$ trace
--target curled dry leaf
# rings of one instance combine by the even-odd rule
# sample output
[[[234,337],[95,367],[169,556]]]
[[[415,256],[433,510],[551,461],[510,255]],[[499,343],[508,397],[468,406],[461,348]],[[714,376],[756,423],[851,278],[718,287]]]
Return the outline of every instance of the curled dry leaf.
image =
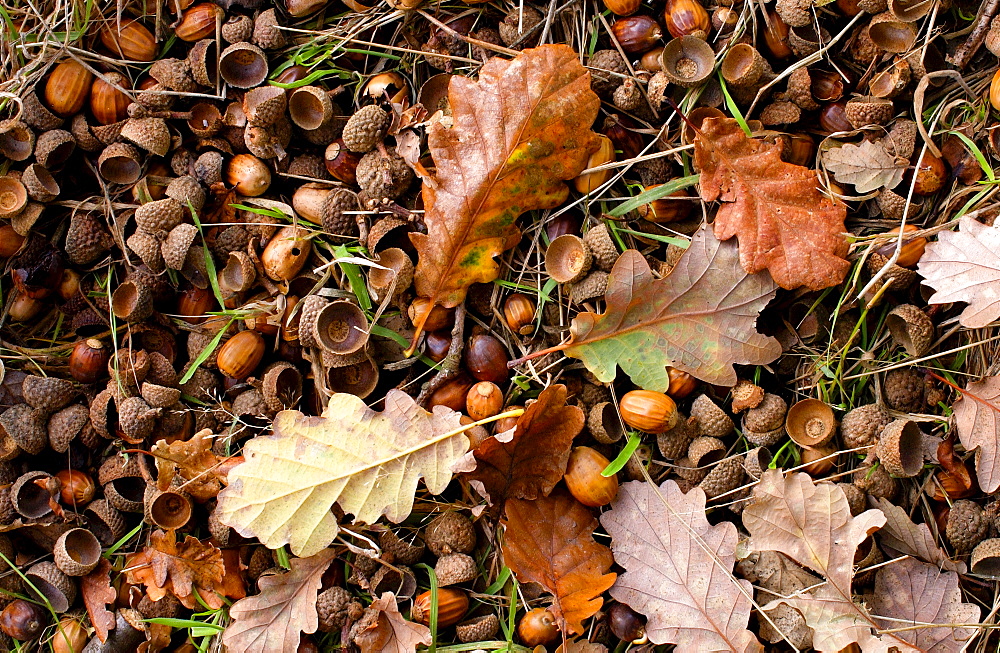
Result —
[[[878,533],[879,540],[883,547],[889,548],[905,555],[913,556],[946,570],[965,573],[966,569],[965,563],[950,560],[947,553],[937,545],[927,523],[916,524],[910,519],[905,510],[886,499],[879,497],[870,497],[869,500],[874,507],[882,511],[886,518],[886,523]]]
[[[854,185],[857,193],[866,193],[882,188],[893,188],[901,182],[908,162],[900,157],[893,157],[883,145],[869,141],[863,141],[857,145],[849,143],[826,151],[823,156],[823,161],[827,169],[831,171],[837,181]]]
[[[590,509],[580,503],[565,490],[561,488],[548,496],[532,501],[513,499],[507,500],[503,548],[504,560],[520,582],[537,582],[553,595],[554,601],[550,609],[559,620],[563,635],[584,633],[583,621],[599,611],[603,602],[601,596],[615,581],[616,574],[607,572],[615,561],[610,549],[594,541],[593,534],[598,524]]]
[[[294,558],[290,560],[291,570],[286,573],[262,576],[257,583],[261,591],[256,595],[239,600],[229,609],[232,621],[223,634],[223,641],[230,650],[246,653],[296,653],[301,633],[313,633],[318,629],[317,596],[322,584],[322,576],[336,555],[334,549],[325,549],[309,558]]]
[[[525,211],[556,207],[567,198],[569,190],[565,183],[584,169],[590,153],[597,148],[598,138],[590,129],[601,103],[590,87],[590,75],[579,62],[578,54],[566,45],[545,45],[524,51],[512,60],[493,58],[480,69],[478,82],[458,75],[451,77],[448,94],[454,123],[450,129],[437,122],[428,129],[428,146],[436,167],[434,178],[423,182],[426,234],[410,234],[419,256],[415,277],[417,294],[431,299],[426,312],[415,320],[418,335],[433,304],[451,307],[461,303],[471,283],[494,281],[500,272],[494,257],[518,243],[521,234],[514,221]]]
[[[572,341],[564,347],[565,354],[582,360],[588,369],[604,382],[614,381],[618,365],[643,389],[666,392],[670,383],[667,366],[675,367],[711,384],[733,386],[737,380],[733,364],[762,365],[774,360],[782,353],[778,340],[756,333],[754,326],[757,317],[777,291],[774,282],[765,275],[748,275],[738,267],[738,252],[735,244],[721,242],[709,231],[701,230],[695,236],[671,274],[663,279],[655,279],[645,259],[636,250],[627,250],[616,262],[609,277],[605,314],[580,313],[571,324]]]
[[[432,641],[431,632],[429,628],[421,624],[406,620],[399,612],[395,595],[390,592],[384,592],[379,599],[373,601],[359,621],[352,629],[353,640],[363,653],[413,653],[420,644],[429,645]]]
[[[469,441],[459,421],[461,414],[439,405],[432,414],[420,408],[408,394],[392,389],[385,398],[385,410],[379,413],[369,409],[361,399],[351,394],[334,394],[321,417],[308,417],[297,411],[281,411],[273,421],[273,435],[256,437],[244,447],[245,462],[234,467],[228,474],[230,485],[219,494],[218,513],[221,521],[247,537],[256,537],[270,549],[289,543],[294,554],[302,556],[314,554],[331,544],[339,528],[331,508],[336,503],[357,522],[374,523],[382,514],[395,523],[409,516],[420,478],[433,495],[443,492],[452,478],[451,466],[468,451]]]
[[[705,201],[722,200],[714,224],[715,235],[724,241],[737,235],[741,265],[750,274],[766,269],[781,288],[792,289],[802,286],[817,290],[838,284],[843,280],[850,266],[845,259],[849,245],[845,235],[846,206],[829,198],[820,191],[815,170],[781,161],[778,146],[749,138],[734,119],[726,118],[709,118],[704,120],[695,140],[694,164],[701,170],[700,193]]]
[[[952,624],[974,624],[980,621],[980,608],[975,604],[963,603],[958,574],[952,571],[941,571],[934,565],[907,558],[884,567],[877,572],[871,606],[876,620],[884,630],[897,630],[896,636],[922,651],[939,653],[963,651],[967,641],[976,634],[977,629],[956,627]],[[928,627],[936,623],[940,627]]]
[[[962,217],[959,221],[959,230],[939,232],[938,240],[927,244],[917,268],[925,283],[936,291],[927,301],[932,304],[963,302],[968,304],[959,317],[960,324],[969,328],[982,328],[1000,317],[1000,293],[996,292],[1000,284],[1000,229],[996,226],[989,227],[969,217]]]
[[[751,584],[732,576],[738,537],[735,525],[729,522],[710,526],[705,514],[706,495],[699,487],[683,494],[675,481],[667,480],[658,488],[653,484],[634,481],[623,484],[610,510],[601,515],[601,523],[611,536],[615,561],[626,569],[611,588],[610,596],[648,617],[645,632],[654,644],[676,644],[678,652],[723,651],[763,651],[762,646],[747,628],[753,591]]]
[[[995,492],[1000,486],[1000,375],[969,383],[958,400],[953,405],[957,431],[963,445],[968,452],[979,448],[976,457],[976,474],[980,487],[987,493]]]
[[[545,389],[518,419],[514,429],[487,439],[465,457],[455,469],[467,472],[463,475],[494,505],[502,505],[508,498],[533,499],[550,493],[566,472],[572,441],[585,425],[585,416],[579,407],[566,405],[567,389],[562,385],[552,385]]]
[[[813,631],[813,645],[819,651],[839,651],[856,642],[863,651],[887,652],[894,647],[902,651],[915,650],[905,641],[890,633],[878,634],[879,625],[862,605],[853,602],[851,587],[856,549],[868,535],[884,525],[886,519],[880,510],[869,510],[853,518],[843,488],[828,482],[815,484],[805,472],[784,476],[780,470],[767,470],[754,490],[753,501],[743,512],[744,524],[751,536],[748,547],[758,551],[777,551],[825,577],[827,582],[819,587],[793,597],[777,599],[764,607],[768,609],[784,603],[798,610]]]
[[[102,558],[92,572],[81,578],[80,591],[85,606],[96,635],[101,642],[107,642],[109,631],[115,628],[116,619],[114,613],[107,609],[109,605],[113,607],[117,599],[117,593],[111,585],[110,573],[112,568],[110,563],[106,558]]]
[[[148,597],[154,601],[162,599],[169,591],[186,607],[192,610],[199,605],[194,593],[212,609],[218,609],[224,605],[221,591],[226,571],[222,551],[210,544],[203,543],[191,535],[187,535],[183,541],[178,542],[176,532],[172,530],[165,532],[158,530],[151,533],[149,546],[127,558],[126,577],[130,583],[145,585]]]
[[[149,452],[155,457],[157,470],[157,482],[160,490],[168,489],[175,476],[180,476],[184,481],[184,490],[198,501],[207,501],[216,497],[223,487],[220,464],[225,459],[213,453],[211,449],[213,441],[211,431],[206,429],[194,434],[188,441],[178,440],[168,443],[164,440],[158,440]]]

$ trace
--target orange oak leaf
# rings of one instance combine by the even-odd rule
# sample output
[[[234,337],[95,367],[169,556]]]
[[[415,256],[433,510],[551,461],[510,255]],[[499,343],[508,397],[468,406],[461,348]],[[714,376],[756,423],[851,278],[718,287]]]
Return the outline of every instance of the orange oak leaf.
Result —
[[[183,490],[200,502],[207,501],[216,497],[223,487],[222,463],[226,458],[215,455],[212,451],[213,438],[210,430],[204,429],[185,441],[174,441],[169,443],[165,440],[158,440],[149,452],[155,457],[158,475],[157,482],[161,491],[169,488],[175,476],[179,476],[184,481]]]
[[[103,557],[93,571],[81,578],[80,591],[89,617],[98,638],[102,643],[107,641],[109,631],[115,628],[116,619],[114,613],[107,609],[108,605],[114,606],[118,594],[111,585],[110,574],[112,568],[110,562]]]
[[[562,384],[547,387],[518,419],[515,428],[485,440],[463,459],[464,467],[454,469],[466,472],[465,477],[494,505],[502,505],[507,498],[534,499],[549,494],[565,473],[573,439],[583,429],[585,417],[581,408],[566,405],[567,389]]]
[[[419,645],[429,645],[432,641],[431,632],[429,628],[421,624],[406,620],[399,611],[395,595],[391,592],[384,592],[379,599],[373,601],[359,621],[351,628],[352,638],[362,653],[414,653]]]
[[[172,530],[165,532],[157,530],[150,537],[151,544],[128,558],[126,576],[132,584],[145,584],[150,600],[157,601],[170,592],[186,607],[193,609],[199,604],[193,593],[198,593],[202,600],[214,610],[225,605],[219,593],[226,572],[222,552],[213,545],[204,543],[189,534],[182,542],[177,542],[176,533]]]
[[[290,560],[291,570],[285,573],[262,576],[258,582],[260,592],[256,595],[238,600],[230,609],[230,615],[233,620],[223,634],[223,641],[230,651],[239,651],[243,653],[295,653],[298,649],[301,633],[314,633],[318,628],[317,597],[322,584],[322,577],[337,553],[332,549],[324,549],[315,555],[305,558],[294,558]]]
[[[603,314],[581,312],[571,323],[571,342],[554,348],[582,361],[602,382],[615,380],[618,366],[641,388],[665,392],[669,386],[668,366],[673,366],[711,384],[731,386],[738,380],[732,364],[760,365],[771,362],[782,353],[778,340],[756,333],[754,326],[757,317],[776,292],[775,284],[766,274],[748,275],[739,268],[737,246],[731,242],[720,242],[709,230],[699,230],[676,266],[666,278],[655,279],[648,264],[637,250],[628,250],[619,257],[611,272],[605,298],[607,309]]]
[[[480,69],[478,82],[456,74],[450,81],[449,95],[454,125],[449,128],[437,122],[428,129],[428,144],[436,169],[434,177],[423,182],[424,220],[428,233],[409,235],[419,254],[415,277],[417,294],[431,299],[426,312],[415,320],[418,334],[434,303],[452,308],[462,302],[471,283],[494,281],[500,270],[493,258],[516,244],[521,234],[514,221],[526,211],[556,207],[569,196],[566,184],[584,169],[590,153],[596,149],[599,140],[591,129],[601,102],[590,86],[590,75],[579,62],[577,52],[565,45],[545,45],[524,51],[512,60],[492,59]]]
[[[598,522],[590,510],[575,499],[563,488],[534,501],[515,499],[507,500],[503,550],[504,560],[520,582],[537,582],[555,597],[550,609],[559,621],[563,635],[584,633],[583,621],[599,611],[603,603],[601,596],[615,581],[616,573],[607,573],[614,562],[612,551],[592,538]]]
[[[694,163],[701,170],[700,193],[705,201],[723,201],[714,221],[715,235],[723,240],[738,236],[741,266],[750,274],[767,268],[775,282],[784,289],[792,289],[802,286],[816,290],[839,284],[851,266],[845,259],[849,246],[845,233],[846,206],[827,197],[820,191],[815,170],[781,161],[780,146],[749,138],[734,119],[727,118],[707,118],[695,139]]]

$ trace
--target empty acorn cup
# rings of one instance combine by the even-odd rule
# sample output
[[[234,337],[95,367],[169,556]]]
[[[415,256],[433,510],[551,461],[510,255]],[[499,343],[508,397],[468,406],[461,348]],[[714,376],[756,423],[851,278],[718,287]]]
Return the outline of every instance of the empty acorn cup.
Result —
[[[815,447],[825,444],[832,438],[836,429],[836,420],[831,407],[822,401],[808,397],[796,403],[789,409],[786,418],[785,428],[788,434],[795,443],[804,448]]]
[[[893,477],[911,477],[917,475],[923,469],[922,440],[922,434],[916,423],[909,420],[902,419],[891,422],[883,429],[875,445],[875,454],[885,468]]]
[[[334,392],[353,394],[363,399],[372,393],[378,384],[379,376],[379,369],[367,355],[362,361],[343,367],[327,369],[327,384],[330,390]]]
[[[144,494],[144,503],[143,514],[146,521],[165,530],[180,528],[190,521],[193,511],[193,505],[191,499],[186,493],[173,488],[161,491],[154,485],[148,485]]]
[[[266,56],[262,50],[256,46],[246,42],[241,42],[229,46],[221,54],[219,64],[219,73],[226,83],[237,88],[246,89],[254,87],[262,83],[268,74],[268,65]]]
[[[65,532],[57,539],[53,549],[55,565],[64,573],[69,576],[83,576],[91,572],[96,566],[100,560],[102,551],[100,543],[94,533],[84,528],[74,528]]]
[[[26,189],[20,181],[12,177],[4,176],[0,178],[0,218],[9,218],[18,214],[24,209],[28,202],[28,194]]]
[[[592,255],[581,237],[572,234],[565,234],[558,237],[551,242],[546,250],[544,263],[546,271],[554,280],[560,283],[572,283],[583,278],[590,269],[592,261]]]
[[[316,316],[314,331],[315,337],[321,347],[335,354],[349,354],[360,350],[368,341],[368,321],[362,310],[352,302],[344,300],[332,302],[323,307]]]
[[[715,53],[705,40],[692,36],[683,36],[671,40],[665,47],[661,55],[661,64],[663,72],[671,82],[685,88],[695,86],[702,83],[712,74],[715,64]]]
[[[385,269],[373,267],[369,275],[369,283],[374,294],[380,298],[391,292],[392,296],[397,296],[403,292],[409,287],[413,280],[414,266],[412,261],[406,253],[400,248],[388,248],[378,253],[378,264]]]

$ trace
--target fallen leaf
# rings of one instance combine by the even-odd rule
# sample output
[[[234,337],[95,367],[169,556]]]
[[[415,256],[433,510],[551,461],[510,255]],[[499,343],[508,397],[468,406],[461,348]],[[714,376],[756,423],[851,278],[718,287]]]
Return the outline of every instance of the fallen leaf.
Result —
[[[392,522],[400,522],[410,514],[418,482],[422,477],[430,494],[441,494],[452,478],[451,466],[468,450],[469,440],[461,429],[459,413],[438,405],[432,414],[419,407],[409,395],[397,390],[388,391],[381,414],[368,408],[360,398],[349,394],[334,394],[321,417],[309,417],[297,411],[280,411],[273,421],[273,435],[252,438],[243,449],[246,461],[232,468],[228,475],[229,485],[220,493],[217,510],[220,520],[246,537],[257,537],[266,547],[277,548],[288,542],[296,555],[309,556],[327,547],[338,533],[338,524],[331,508],[336,503],[357,522],[373,523],[383,514]]]
[[[938,547],[926,523],[915,524],[902,508],[881,497],[869,497],[869,501],[886,516],[886,523],[878,534],[879,540],[883,547],[892,549],[902,554],[916,557],[943,569],[962,573],[966,573],[966,565],[962,562],[952,561],[944,550]]]
[[[776,283],[783,288],[792,289],[803,286],[815,291],[838,284],[843,280],[851,265],[844,259],[850,246],[845,236],[846,206],[829,198],[820,191],[815,170],[781,161],[779,146],[748,138],[735,120],[727,118],[709,118],[703,121],[695,140],[694,164],[701,171],[700,192],[705,201],[722,201],[714,222],[715,235],[723,240],[738,236],[740,261],[744,269],[751,274],[767,269]]]
[[[792,597],[778,599],[763,607],[769,609],[784,603],[799,611],[813,630],[813,646],[819,651],[839,651],[856,642],[863,651],[889,651],[893,646],[902,651],[915,650],[893,634],[873,632],[880,627],[862,605],[853,602],[851,586],[856,549],[868,535],[884,525],[886,518],[880,510],[869,510],[852,517],[843,488],[828,482],[816,484],[806,473],[783,474],[781,470],[767,470],[754,490],[752,502],[743,510],[743,522],[751,536],[747,547],[757,551],[778,551],[826,578],[827,582],[819,587]]]
[[[654,484],[634,481],[623,484],[610,510],[601,514],[601,523],[611,536],[615,562],[626,569],[611,588],[610,596],[648,617],[645,630],[650,641],[656,644],[676,643],[678,652],[722,651],[763,651],[762,645],[747,628],[753,590],[749,581],[736,579],[732,574],[738,537],[736,526],[728,521],[711,526],[705,515],[706,494],[698,487],[684,494],[673,480],[667,480],[657,488]]]
[[[291,570],[286,573],[262,576],[258,582],[259,594],[236,601],[229,610],[232,621],[223,633],[223,641],[229,650],[244,653],[295,653],[298,648],[301,633],[315,633],[319,625],[316,604],[324,573],[336,555],[334,549],[325,549],[308,558],[294,558],[290,560]]]
[[[117,599],[117,593],[111,585],[110,574],[112,568],[110,563],[106,558],[102,558],[94,570],[81,578],[80,591],[91,623],[99,640],[103,643],[107,641],[109,632],[115,628],[116,619],[114,612],[107,609],[109,605],[113,607]]]
[[[406,620],[399,612],[395,595],[391,592],[384,592],[381,597],[370,604],[359,622],[352,629],[352,640],[360,649],[362,653],[413,653],[419,644],[428,645],[432,642],[431,632],[429,628],[421,624]]]
[[[150,544],[141,551],[128,557],[126,575],[130,583],[145,585],[150,599],[156,602],[171,592],[186,608],[193,609],[199,605],[194,592],[213,610],[225,605],[218,591],[225,574],[225,567],[221,551],[211,544],[204,543],[188,534],[183,541],[177,542],[175,530],[164,531],[156,530],[150,535]]]
[[[454,124],[450,129],[436,122],[428,130],[428,146],[436,168],[433,181],[423,183],[424,220],[428,233],[409,235],[419,255],[415,278],[417,294],[430,299],[426,313],[416,317],[417,336],[434,304],[453,307],[461,303],[471,283],[494,281],[500,272],[494,257],[517,244],[521,235],[514,221],[526,211],[557,207],[569,194],[565,181],[573,179],[585,168],[590,153],[597,148],[598,138],[591,129],[601,102],[590,86],[590,76],[571,47],[559,44],[524,50],[512,60],[493,58],[480,69],[478,81],[453,75],[448,89]]]
[[[978,449],[976,457],[976,476],[983,491],[989,494],[1000,488],[1000,376],[992,376],[967,384],[963,394],[953,405],[956,427],[960,440],[967,451]]]
[[[607,309],[603,314],[581,312],[571,323],[571,342],[562,347],[566,355],[581,359],[589,370],[603,382],[614,381],[618,365],[643,389],[665,392],[669,386],[668,366],[676,367],[710,384],[732,386],[738,381],[733,364],[763,365],[774,360],[782,353],[778,340],[756,333],[754,324],[760,312],[775,294],[777,286],[765,275],[748,275],[739,268],[737,246],[733,243],[722,243],[708,230],[700,230],[670,275],[663,279],[654,279],[648,264],[639,252],[627,249],[619,258],[612,269],[605,298]]]
[[[976,634],[977,629],[956,627],[950,624],[974,624],[980,621],[980,609],[976,604],[963,603],[958,574],[952,571],[941,571],[934,565],[907,558],[881,568],[876,575],[874,594],[870,606],[882,628],[897,630],[896,636],[924,652],[956,652],[964,650],[965,642]],[[937,623],[940,627],[927,627]]]
[[[927,244],[918,264],[918,272],[924,279],[924,283],[936,291],[927,301],[932,304],[963,302],[968,304],[959,317],[960,324],[969,328],[979,328],[984,327],[1000,317],[1000,229],[996,226],[989,227],[968,216],[959,219],[959,231],[943,231],[938,234],[938,240]]]
[[[224,486],[218,472],[223,459],[212,452],[213,439],[211,430],[205,429],[194,434],[188,441],[177,440],[169,443],[165,440],[158,440],[149,452],[155,457],[157,472],[157,484],[161,491],[168,489],[176,475],[184,480],[183,489],[200,503],[216,497]]]
[[[581,431],[585,423],[585,416],[579,407],[566,405],[567,389],[562,385],[552,385],[542,391],[535,402],[529,405],[517,421],[515,428],[485,440],[464,458],[471,468],[464,476],[494,505],[502,505],[508,498],[533,499],[549,494],[565,473],[573,440]]]
[[[561,488],[546,497],[531,501],[511,498],[507,503],[503,548],[504,561],[520,582],[537,582],[553,595],[554,601],[550,609],[559,621],[563,635],[584,633],[583,621],[599,611],[603,602],[601,596],[615,581],[616,574],[607,572],[615,561],[609,548],[596,542],[592,536],[599,523],[590,510]]]
[[[831,171],[838,182],[853,184],[858,193],[866,193],[882,188],[893,188],[901,182],[908,164],[906,160],[892,156],[884,145],[865,140],[858,145],[849,143],[826,151],[823,155],[824,164]]]

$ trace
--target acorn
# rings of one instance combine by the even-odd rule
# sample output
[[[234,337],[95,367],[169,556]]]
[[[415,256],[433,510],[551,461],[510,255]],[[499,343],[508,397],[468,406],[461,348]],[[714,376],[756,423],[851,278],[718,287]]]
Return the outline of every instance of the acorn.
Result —
[[[700,383],[698,379],[688,373],[673,367],[669,367],[668,372],[669,384],[667,393],[672,399],[677,400],[683,399],[689,396],[697,389]]]
[[[947,171],[944,161],[929,150],[925,150],[915,169],[916,177],[913,188],[914,194],[924,196],[933,194],[940,190],[947,180]]]
[[[48,622],[48,613],[43,606],[21,599],[15,599],[0,612],[0,631],[13,638],[20,641],[26,641],[31,640],[39,636]]]
[[[693,198],[687,189],[680,189],[637,208],[637,213],[645,220],[660,224],[664,224],[682,221],[689,218],[696,205],[691,199],[675,199],[679,198]],[[657,184],[646,187],[642,190],[648,191],[661,185]]]
[[[641,0],[603,0],[604,6],[613,13],[619,16],[629,16],[637,11],[641,5]]]
[[[268,277],[275,281],[290,281],[300,272],[305,265],[311,253],[311,242],[308,237],[308,232],[302,227],[288,226],[282,228],[271,238],[260,257],[263,270]]]
[[[191,43],[214,35],[217,22],[221,21],[224,14],[223,9],[214,3],[204,2],[190,6],[183,14],[180,22],[175,29],[175,35],[183,41]]]
[[[606,477],[601,474],[610,463],[607,458],[594,449],[584,446],[579,446],[572,449],[564,478],[567,486],[573,496],[581,503],[589,507],[600,507],[613,501],[618,491],[618,482],[616,474]]]
[[[585,194],[591,193],[607,182],[613,172],[610,168],[598,171],[581,174],[573,180],[574,186],[578,192]],[[598,135],[599,143],[598,149],[589,156],[586,167],[588,169],[604,165],[615,161],[615,148],[611,139],[603,135]]]
[[[663,36],[663,30],[654,18],[648,16],[640,15],[621,18],[613,23],[611,27],[611,35],[620,45],[623,51],[629,54],[643,52],[659,44]]]
[[[490,381],[496,383],[504,381],[509,377],[509,370],[506,365],[509,360],[506,349],[500,341],[494,337],[486,334],[478,334],[471,337],[467,343],[463,355],[464,366],[474,378],[480,381]]]
[[[387,97],[390,103],[399,104],[409,97],[410,88],[408,83],[402,75],[395,71],[390,71],[378,74],[369,79],[364,88],[364,93],[378,103]]]
[[[560,634],[558,623],[554,615],[546,608],[538,607],[528,611],[520,620],[517,631],[522,643],[529,647],[543,646],[555,642]]]
[[[338,138],[329,144],[324,153],[324,163],[328,173],[333,177],[338,180],[351,185],[355,184],[357,179],[357,167],[362,157],[357,153],[350,151],[344,143],[343,138]]]
[[[469,605],[468,595],[463,590],[451,588],[437,588],[437,627],[441,629],[447,628],[461,621],[468,609]],[[428,590],[416,596],[411,609],[411,616],[412,620],[425,625],[429,624],[432,605],[431,592]]]
[[[78,470],[62,470],[54,477],[60,481],[60,499],[63,504],[74,509],[81,509],[92,501],[96,491],[96,486],[94,480],[90,475]]]
[[[128,60],[144,62],[154,61],[158,53],[158,48],[153,35],[144,25],[137,20],[122,20],[119,27],[118,21],[108,21],[100,28],[99,37],[102,44],[116,56]]]
[[[88,641],[88,635],[87,631],[78,618],[70,617],[64,617],[59,622],[51,642],[53,653],[81,653]]]
[[[466,412],[473,420],[478,421],[491,417],[499,413],[503,407],[503,392],[496,384],[488,381],[480,381],[469,390],[466,400]]]
[[[104,73],[104,78],[95,78],[92,83],[90,95],[90,106],[92,114],[100,125],[110,125],[128,118],[128,106],[131,102],[130,98],[119,88],[128,88],[128,78],[124,75],[114,71]]]
[[[622,641],[631,642],[642,639],[645,635],[645,618],[623,603],[614,603],[607,609],[608,623],[612,633]]]
[[[625,394],[620,401],[619,410],[623,420],[632,428],[651,433],[664,433],[675,427],[678,422],[678,412],[675,402],[667,394],[645,390],[634,390]]]
[[[711,27],[711,20],[705,8],[696,0],[668,0],[663,13],[663,21],[670,35],[676,38],[683,36],[694,36],[702,39],[706,39]]]
[[[439,305],[434,305],[424,323],[423,328],[427,331],[438,331],[450,328],[454,321],[454,311],[443,307]],[[407,311],[410,320],[414,322],[427,311],[427,306],[430,302],[427,298],[417,297],[411,303]]]
[[[262,360],[266,349],[266,343],[259,332],[252,330],[245,330],[238,333],[225,342],[218,351],[217,364],[220,372],[234,379],[244,379],[251,375]]]
[[[505,319],[511,330],[522,335],[529,335],[533,330],[533,325],[536,309],[535,302],[525,294],[519,293],[512,293],[505,301],[503,311]]]
[[[225,181],[236,190],[239,194],[250,197],[256,197],[266,192],[271,183],[271,173],[267,166],[262,160],[251,154],[244,153],[235,155],[228,163],[225,170]]]
[[[44,91],[46,103],[53,113],[64,118],[77,113],[82,109],[89,95],[93,78],[93,74],[80,63],[75,60],[66,60],[54,67],[47,80]]]
[[[424,353],[434,362],[439,362],[445,358],[450,348],[451,342],[450,334],[446,332],[436,331],[432,332],[427,332],[425,338],[425,349]]]

